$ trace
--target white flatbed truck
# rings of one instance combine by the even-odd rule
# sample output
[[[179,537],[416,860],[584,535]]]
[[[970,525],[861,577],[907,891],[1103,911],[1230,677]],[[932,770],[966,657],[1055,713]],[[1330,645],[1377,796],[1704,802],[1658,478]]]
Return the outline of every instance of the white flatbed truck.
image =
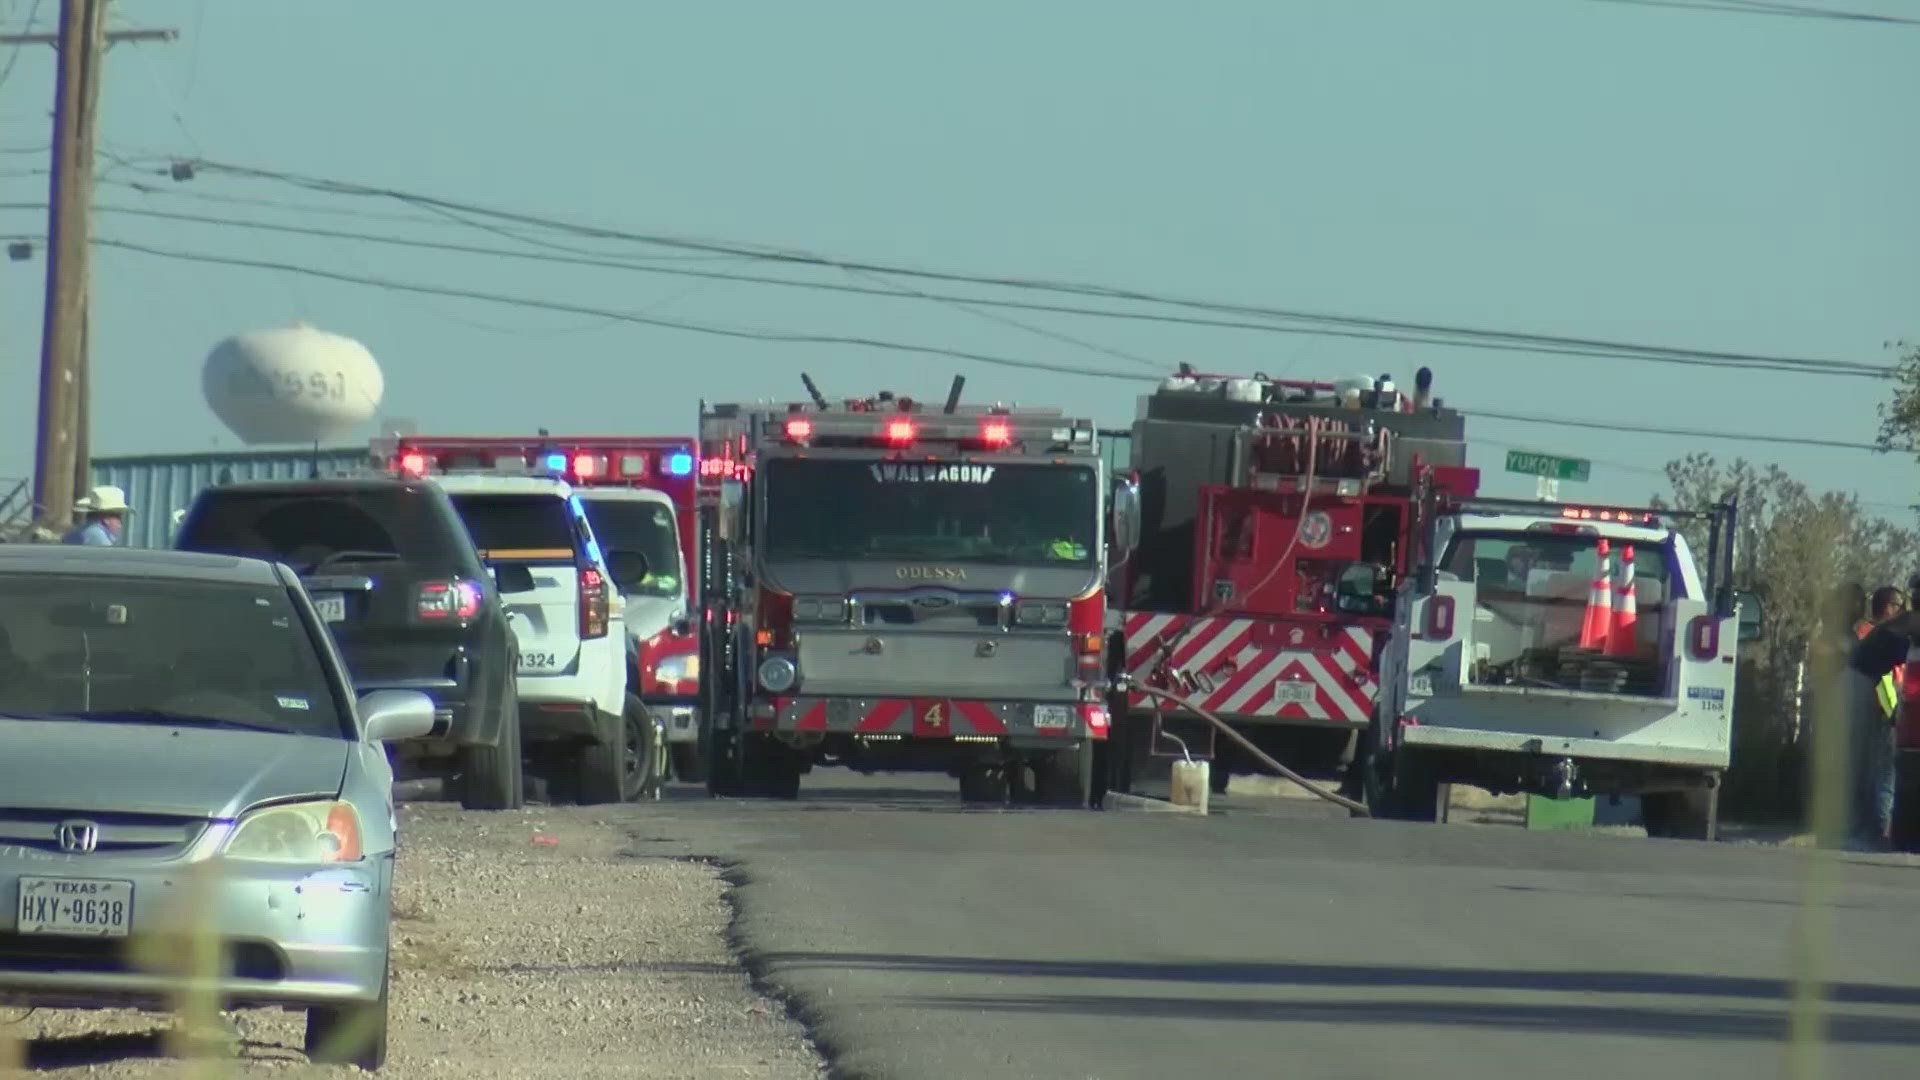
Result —
[[[1560,798],[1639,795],[1649,836],[1711,840],[1716,835],[1720,779],[1730,763],[1737,644],[1760,633],[1758,600],[1731,589],[1734,504],[1693,511],[1601,507],[1520,500],[1433,500],[1418,573],[1409,575],[1382,661],[1382,692],[1357,766],[1367,802],[1376,817],[1443,822],[1452,784]],[[1634,550],[1631,584],[1606,576],[1608,591],[1630,588],[1638,610],[1620,645],[1595,646],[1587,637],[1604,539],[1616,568]],[[1678,524],[1704,520],[1710,540],[1704,576]]]

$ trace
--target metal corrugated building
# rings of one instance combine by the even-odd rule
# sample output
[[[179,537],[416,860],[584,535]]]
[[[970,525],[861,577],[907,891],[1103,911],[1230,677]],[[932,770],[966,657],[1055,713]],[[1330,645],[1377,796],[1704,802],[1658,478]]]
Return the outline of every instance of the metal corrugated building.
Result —
[[[186,509],[200,490],[210,486],[255,480],[302,479],[315,474],[330,476],[362,471],[371,463],[367,446],[313,449],[287,449],[98,457],[92,460],[93,484],[122,487],[132,511],[127,523],[126,545],[133,547],[163,548],[171,545],[173,512]]]

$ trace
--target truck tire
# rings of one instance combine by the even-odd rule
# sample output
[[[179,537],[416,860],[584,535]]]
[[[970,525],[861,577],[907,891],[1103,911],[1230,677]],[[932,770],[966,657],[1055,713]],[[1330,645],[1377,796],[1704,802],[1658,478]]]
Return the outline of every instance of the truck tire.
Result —
[[[1075,749],[1055,751],[1035,763],[1034,770],[1037,801],[1044,805],[1085,809],[1091,805],[1093,782],[1093,740],[1084,738]]]
[[[1647,793],[1641,797],[1643,822],[1650,837],[1688,840],[1709,841],[1717,839],[1717,811],[1719,790],[1717,786],[1711,789],[1699,788],[1676,791]]]
[[[581,748],[578,763],[579,774],[578,791],[580,805],[588,805],[631,802],[649,795],[657,779],[658,750],[655,743],[656,727],[644,706],[636,696],[627,694],[621,715],[601,740]]]
[[[986,766],[974,766],[963,769],[959,777],[960,798],[963,803],[985,805],[1006,805],[1009,800],[1010,785],[1005,771]]]
[[[763,736],[746,735],[740,739],[740,775],[735,794],[748,797],[792,800],[798,797],[802,765],[798,755],[787,746],[774,739]]]
[[[1387,763],[1385,790],[1381,792],[1380,806],[1374,810],[1375,816],[1396,820],[1429,823],[1443,823],[1447,818],[1445,802],[1451,794],[1449,785],[1441,783],[1432,761],[1425,755],[1404,748],[1391,753]]]
[[[501,712],[494,744],[461,747],[458,767],[460,772],[459,795],[463,810],[515,810],[524,807],[525,791],[517,685],[511,677],[496,706]]]
[[[700,746],[696,743],[672,743],[669,748],[672,776],[683,783],[704,783],[706,779],[706,767],[705,758]]]

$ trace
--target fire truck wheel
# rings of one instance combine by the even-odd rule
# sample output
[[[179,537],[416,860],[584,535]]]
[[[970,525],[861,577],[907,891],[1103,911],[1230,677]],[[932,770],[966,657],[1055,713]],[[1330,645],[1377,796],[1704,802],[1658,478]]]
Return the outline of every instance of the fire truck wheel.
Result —
[[[1895,766],[1896,778],[1896,794],[1891,826],[1891,843],[1896,850],[1906,852],[1920,851],[1920,751],[1902,750],[1897,753]]]
[[[965,803],[995,805],[1007,804],[1009,791],[1008,777],[1006,771],[986,766],[972,766],[963,770],[959,776],[960,798]]]
[[[1053,752],[1035,763],[1036,797],[1045,805],[1082,808],[1090,806],[1093,783],[1093,741],[1083,739],[1076,749]]]
[[[1650,837],[1707,841],[1715,839],[1717,834],[1717,808],[1719,791],[1717,787],[1712,789],[1692,789],[1677,791],[1647,793],[1642,796],[1642,818]]]
[[[787,746],[774,739],[762,737],[748,737],[742,744],[745,795],[757,797],[793,800],[798,798],[802,768],[800,758]]]
[[[678,743],[669,747],[672,775],[683,783],[704,783],[706,779],[705,760],[697,743]]]

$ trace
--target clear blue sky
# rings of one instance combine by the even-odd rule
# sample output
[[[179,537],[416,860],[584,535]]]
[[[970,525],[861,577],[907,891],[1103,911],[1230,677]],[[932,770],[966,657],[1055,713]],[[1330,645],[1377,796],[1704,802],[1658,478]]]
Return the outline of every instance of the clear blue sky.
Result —
[[[180,42],[113,48],[102,102],[104,148],[124,156],[178,154],[398,188],[578,220],[969,272],[1087,280],[1247,303],[1698,348],[1891,363],[1887,340],[1920,336],[1919,28],[1685,11],[1590,0],[1220,0],[1173,5],[1055,2],[553,5],[122,0],[115,24],[179,26]],[[224,335],[303,319],[364,341],[385,366],[386,413],[446,431],[689,431],[697,400],[796,394],[805,369],[830,393],[890,388],[932,398],[958,370],[975,396],[1077,405],[1118,426],[1133,415],[1135,385],[847,347],[751,342],[103,250],[97,258],[95,452],[172,451],[236,445],[200,400],[200,365]],[[1441,395],[1466,408],[1870,441],[1879,386],[1866,381],[1008,313],[1027,324],[1161,364],[1329,377],[1434,367]],[[1141,364],[941,305],[418,251],[102,213],[102,237],[755,328],[880,337],[1059,363],[1145,371]],[[1530,493],[1530,484],[1498,474],[1509,445],[1595,458],[1594,498],[1645,499],[1664,461],[1694,449],[1782,464],[1808,482],[1897,506],[1920,499],[1913,461],[1845,452],[1479,421],[1468,429],[1496,491]],[[507,243],[469,228],[237,205],[192,194],[421,217],[406,207],[213,176],[179,185],[114,167],[100,202],[483,244]],[[44,264],[0,263],[0,476],[25,474],[31,461]],[[30,47],[0,89],[0,204],[43,202],[52,52]],[[1920,15],[1913,0],[1817,0],[1829,7]],[[0,236],[38,234],[37,211],[0,210]],[[17,30],[33,0],[0,0],[0,21]],[[677,261],[664,265],[765,273],[751,263]],[[150,179],[168,191],[144,196],[116,182]],[[873,284],[823,270],[812,279]]]

